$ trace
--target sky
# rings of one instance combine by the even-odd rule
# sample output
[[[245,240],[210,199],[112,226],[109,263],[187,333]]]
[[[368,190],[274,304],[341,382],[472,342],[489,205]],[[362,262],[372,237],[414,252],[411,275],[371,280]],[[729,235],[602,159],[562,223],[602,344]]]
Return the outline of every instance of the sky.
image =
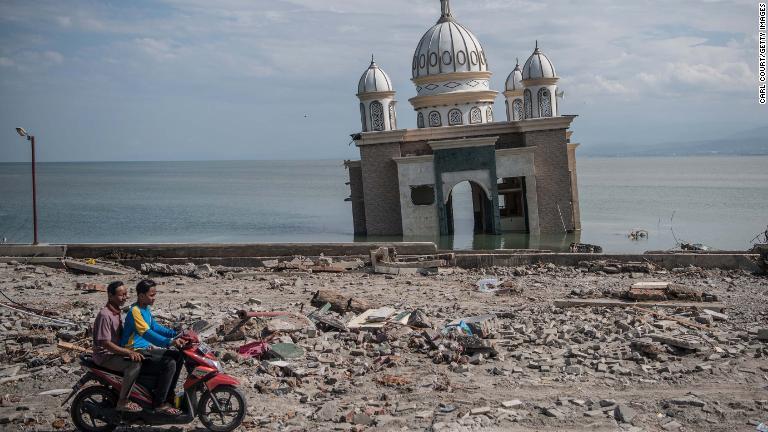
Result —
[[[359,155],[349,136],[361,129],[356,91],[359,79],[374,54],[378,65],[389,74],[397,91],[399,127],[415,128],[415,113],[407,100],[416,95],[410,72],[413,52],[423,33],[436,22],[440,12],[439,0],[128,0],[0,0],[0,161],[29,161],[29,147],[13,130],[20,125],[35,135],[39,161],[306,159],[357,159]],[[573,140],[585,146],[630,146],[715,138],[766,125],[768,107],[757,104],[757,2],[742,0],[451,0],[452,15],[476,35],[484,47],[492,75],[491,88],[500,91],[517,58],[523,63],[533,50],[535,41],[555,65],[565,95],[561,113],[579,115],[572,125]],[[495,112],[504,113],[504,97],[499,93]]]

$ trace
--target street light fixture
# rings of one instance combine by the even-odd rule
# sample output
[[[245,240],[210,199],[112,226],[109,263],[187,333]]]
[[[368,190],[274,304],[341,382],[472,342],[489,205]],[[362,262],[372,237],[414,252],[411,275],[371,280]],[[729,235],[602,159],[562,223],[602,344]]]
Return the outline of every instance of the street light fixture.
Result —
[[[37,209],[36,208],[36,195],[35,150],[35,137],[27,133],[25,129],[17,126],[16,131],[21,137],[25,137],[31,143],[32,167],[32,188],[33,210],[33,245],[37,245],[38,243]]]

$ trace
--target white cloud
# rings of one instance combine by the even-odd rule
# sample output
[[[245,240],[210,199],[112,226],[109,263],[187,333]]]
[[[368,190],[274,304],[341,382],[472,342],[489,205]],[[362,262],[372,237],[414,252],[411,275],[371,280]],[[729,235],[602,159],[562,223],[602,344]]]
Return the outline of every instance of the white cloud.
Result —
[[[152,38],[139,38],[134,40],[134,42],[141,52],[142,51],[154,59],[160,61],[164,61],[174,59],[177,55],[173,42],[169,40],[160,40]]]
[[[72,26],[72,21],[71,17],[65,16],[59,16],[54,18],[56,21],[61,27],[68,28]]]
[[[64,57],[61,53],[54,51],[46,51],[42,53],[41,54],[42,58],[51,63],[56,64],[60,64],[64,61]]]

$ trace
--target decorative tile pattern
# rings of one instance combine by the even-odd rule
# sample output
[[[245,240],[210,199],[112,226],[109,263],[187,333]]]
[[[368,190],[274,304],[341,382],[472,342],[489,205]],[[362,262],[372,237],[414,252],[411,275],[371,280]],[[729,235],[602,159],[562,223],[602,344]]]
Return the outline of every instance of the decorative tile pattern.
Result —
[[[372,130],[377,131],[383,131],[384,128],[383,106],[379,101],[375,101],[370,104],[370,110],[371,122]]]
[[[473,107],[470,111],[470,124],[477,124],[482,123],[482,114],[480,108],[476,107]]]
[[[550,94],[549,90],[545,88],[541,88],[538,92],[539,107],[540,117],[552,117],[552,108],[551,103]]]
[[[453,109],[449,111],[448,116],[449,125],[461,125],[463,122],[462,114],[460,110],[458,109]]]
[[[429,113],[429,123],[430,127],[438,127],[442,125],[441,116],[439,112],[437,111],[433,111]]]
[[[513,103],[513,109],[515,116],[516,120],[521,120],[524,118],[523,105],[522,101],[520,99],[516,99]]]
[[[524,101],[525,119],[533,118],[532,117],[532,95],[530,90],[526,89],[524,92]]]

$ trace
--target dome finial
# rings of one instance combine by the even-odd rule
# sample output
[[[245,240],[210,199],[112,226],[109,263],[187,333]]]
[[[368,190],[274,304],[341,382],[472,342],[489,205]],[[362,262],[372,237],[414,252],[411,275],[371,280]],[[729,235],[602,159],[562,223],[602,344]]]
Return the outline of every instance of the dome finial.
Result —
[[[441,16],[438,22],[443,22],[452,20],[453,18],[451,14],[449,0],[440,0],[441,4]]]
[[[374,66],[375,64],[374,58],[374,54],[372,52],[371,59],[371,66]]]
[[[538,50],[539,49],[538,44],[538,40],[535,40],[535,50]]]

